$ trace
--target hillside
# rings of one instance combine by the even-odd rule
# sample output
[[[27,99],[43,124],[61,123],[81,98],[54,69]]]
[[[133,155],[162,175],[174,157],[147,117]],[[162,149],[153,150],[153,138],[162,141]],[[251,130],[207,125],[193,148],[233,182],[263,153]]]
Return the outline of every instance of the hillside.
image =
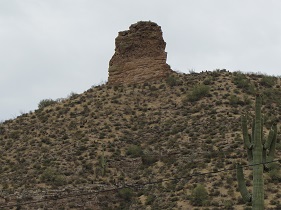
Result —
[[[277,121],[279,130],[276,159],[280,159],[281,86],[281,78],[255,74],[232,73],[225,70],[216,70],[211,72],[184,74],[173,72],[168,78],[139,84],[115,85],[106,84],[90,88],[82,94],[72,94],[69,98],[57,100],[43,100],[37,110],[0,124],[0,148],[1,152],[0,183],[0,208],[10,209],[79,209],[247,209],[237,189],[235,163],[240,160],[244,165],[248,164],[243,144],[240,122],[240,114],[247,113],[252,116],[256,91],[263,93],[264,130],[266,134],[272,123]],[[281,172],[277,170],[265,174],[266,209],[281,209]],[[204,201],[204,207],[196,206],[191,195],[198,183],[208,191],[208,197]],[[251,169],[246,167],[247,185],[251,186]]]

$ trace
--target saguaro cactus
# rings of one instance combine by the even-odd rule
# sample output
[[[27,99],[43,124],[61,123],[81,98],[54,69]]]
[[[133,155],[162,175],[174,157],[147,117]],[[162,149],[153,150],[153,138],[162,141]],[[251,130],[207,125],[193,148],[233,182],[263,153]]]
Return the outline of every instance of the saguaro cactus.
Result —
[[[277,124],[273,125],[269,133],[268,137],[266,141],[264,141],[263,136],[263,120],[261,115],[261,111],[262,101],[261,95],[257,94],[256,96],[255,111],[255,117],[253,121],[252,132],[251,136],[248,132],[247,123],[247,118],[244,114],[241,119],[242,121],[242,129],[243,133],[244,145],[247,150],[248,159],[253,168],[253,190],[251,195],[247,190],[243,173],[243,169],[240,164],[237,164],[237,171],[238,187],[244,201],[247,202],[252,202],[252,210],[264,210],[264,187],[263,172],[264,168],[269,169],[270,165],[265,163],[273,160],[274,158],[276,139],[277,141]]]

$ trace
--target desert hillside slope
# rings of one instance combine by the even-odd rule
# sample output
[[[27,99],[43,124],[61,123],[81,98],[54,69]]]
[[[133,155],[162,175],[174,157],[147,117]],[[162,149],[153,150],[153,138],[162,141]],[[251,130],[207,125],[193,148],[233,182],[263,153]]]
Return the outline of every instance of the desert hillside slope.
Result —
[[[1,157],[0,178],[0,209],[39,209],[121,209],[247,209],[247,205],[243,204],[241,197],[237,190],[236,174],[234,169],[237,161],[242,161],[243,165],[248,165],[246,152],[243,147],[240,119],[241,114],[247,113],[252,117],[256,91],[263,94],[264,131],[266,135],[272,123],[277,121],[279,130],[276,159],[280,159],[281,91],[280,78],[255,74],[232,73],[225,70],[216,70],[211,72],[193,73],[189,74],[173,73],[166,79],[141,84],[112,86],[107,84],[93,87],[81,94],[74,94],[68,98],[55,101],[47,100],[41,102],[39,108],[35,111],[1,123],[0,128],[0,151]],[[266,209],[281,209],[281,177],[278,165],[274,171],[265,174]],[[207,191],[208,196],[203,198],[203,207],[194,200],[194,189],[200,183]],[[251,190],[251,168],[245,168],[247,184]]]

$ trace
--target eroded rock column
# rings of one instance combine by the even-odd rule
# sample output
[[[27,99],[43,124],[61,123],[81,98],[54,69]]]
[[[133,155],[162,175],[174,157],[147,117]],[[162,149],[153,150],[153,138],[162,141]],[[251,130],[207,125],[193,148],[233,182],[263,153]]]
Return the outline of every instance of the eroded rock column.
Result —
[[[165,51],[166,44],[163,39],[161,27],[155,23],[142,21],[130,26],[129,30],[120,32],[115,40],[115,53],[109,63],[109,71],[108,84],[112,85],[127,84],[132,84],[143,83],[143,82],[159,80],[167,77],[171,72],[170,66],[166,63],[167,55]]]

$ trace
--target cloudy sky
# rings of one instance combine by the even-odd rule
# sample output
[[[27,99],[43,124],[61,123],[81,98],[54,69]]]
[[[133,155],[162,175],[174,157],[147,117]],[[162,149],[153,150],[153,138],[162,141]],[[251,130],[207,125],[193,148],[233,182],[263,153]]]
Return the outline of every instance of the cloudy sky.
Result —
[[[183,72],[207,70],[213,70],[219,68],[225,68],[231,71],[260,72],[272,75],[281,75],[281,1],[275,0],[172,0],[145,0],[139,1],[123,0],[0,0],[0,99],[0,121],[13,118],[21,113],[36,109],[39,101],[48,98],[55,99],[65,97],[72,92],[80,93],[88,89],[93,85],[101,84],[107,81],[108,63],[114,52],[114,41],[119,31],[127,30],[131,24],[141,20],[150,20],[156,22],[162,27],[164,39],[167,43],[168,62],[174,70]]]

